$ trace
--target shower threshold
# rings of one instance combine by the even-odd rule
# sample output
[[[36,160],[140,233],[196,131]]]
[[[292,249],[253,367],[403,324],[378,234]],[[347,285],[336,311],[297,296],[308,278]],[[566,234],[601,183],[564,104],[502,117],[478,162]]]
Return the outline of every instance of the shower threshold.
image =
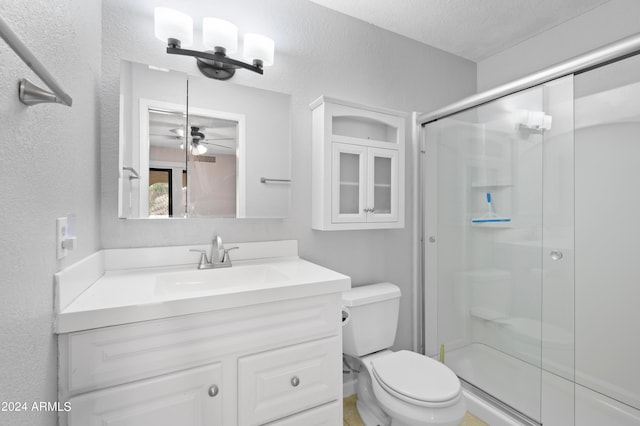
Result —
[[[496,426],[541,426],[543,425],[525,414],[508,405],[477,387],[461,378],[460,378],[463,389],[469,410],[486,420],[490,420],[490,424]],[[490,419],[487,417],[497,417],[501,418],[500,420]]]
[[[489,404],[491,408],[506,414],[515,421],[504,424],[535,426],[542,425],[536,418],[540,416],[541,387],[541,369],[483,344],[475,343],[464,347],[448,351],[446,357],[446,364],[460,377],[466,396],[470,394],[476,397],[479,403]]]

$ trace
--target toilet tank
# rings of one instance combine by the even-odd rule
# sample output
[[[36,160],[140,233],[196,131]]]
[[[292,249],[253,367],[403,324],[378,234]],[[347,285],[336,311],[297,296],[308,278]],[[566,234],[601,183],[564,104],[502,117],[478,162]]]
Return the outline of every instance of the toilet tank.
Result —
[[[343,339],[343,354],[359,357],[391,347],[394,343],[397,326],[401,292],[397,286],[391,283],[379,283],[356,287],[342,293]]]

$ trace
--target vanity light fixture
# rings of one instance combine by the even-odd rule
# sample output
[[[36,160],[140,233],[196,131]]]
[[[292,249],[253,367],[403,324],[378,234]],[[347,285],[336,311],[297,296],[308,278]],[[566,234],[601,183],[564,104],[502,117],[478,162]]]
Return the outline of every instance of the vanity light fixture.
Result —
[[[243,68],[263,75],[263,67],[272,65],[274,56],[274,43],[272,39],[262,35],[249,33],[244,35],[244,59],[250,63],[240,61],[227,56],[237,50],[238,30],[236,26],[230,22],[218,18],[208,17],[203,18],[202,33],[202,44],[207,50],[203,52],[194,50],[182,49],[193,44],[193,20],[190,16],[170,8],[156,7],[154,13],[155,37],[167,43],[166,53],[176,54],[195,57],[200,71],[207,77],[222,80],[227,80],[235,74],[236,69]]]

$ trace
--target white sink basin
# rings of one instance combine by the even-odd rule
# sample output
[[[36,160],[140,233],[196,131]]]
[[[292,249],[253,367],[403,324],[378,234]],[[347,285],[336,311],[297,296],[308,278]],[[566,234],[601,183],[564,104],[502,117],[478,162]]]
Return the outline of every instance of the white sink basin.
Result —
[[[257,288],[272,284],[284,283],[291,278],[269,265],[248,265],[214,269],[187,271],[162,274],[157,276],[155,288],[157,294],[194,292],[239,291],[244,287]]]

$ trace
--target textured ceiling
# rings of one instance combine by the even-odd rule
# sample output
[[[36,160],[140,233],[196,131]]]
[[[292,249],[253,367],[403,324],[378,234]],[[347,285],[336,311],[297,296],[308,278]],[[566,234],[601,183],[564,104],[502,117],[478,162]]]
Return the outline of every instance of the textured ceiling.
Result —
[[[393,32],[477,62],[584,13],[608,1],[602,0],[394,0],[309,0],[313,2]]]

